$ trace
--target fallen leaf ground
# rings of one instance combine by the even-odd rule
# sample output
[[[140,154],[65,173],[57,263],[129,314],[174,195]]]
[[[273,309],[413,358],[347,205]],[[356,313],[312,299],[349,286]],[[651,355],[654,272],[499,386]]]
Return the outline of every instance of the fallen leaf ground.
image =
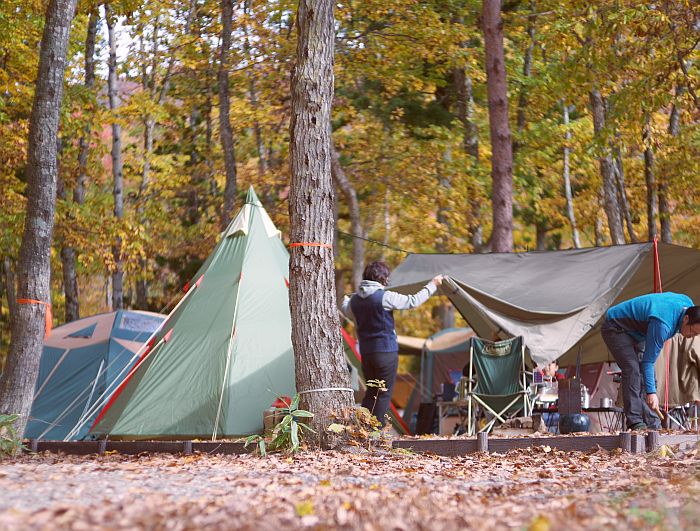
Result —
[[[433,530],[514,528],[541,531],[565,529],[700,529],[700,459],[696,450],[672,456],[656,454],[641,456],[612,452],[566,453],[544,447],[515,451],[505,455],[473,455],[451,458],[389,452],[358,453],[302,453],[292,458],[273,456],[263,459],[253,456],[193,456],[149,455],[134,457],[115,455],[84,457],[45,454],[24,456],[0,462],[0,530],[29,529],[256,529],[281,531],[288,529],[428,529]]]

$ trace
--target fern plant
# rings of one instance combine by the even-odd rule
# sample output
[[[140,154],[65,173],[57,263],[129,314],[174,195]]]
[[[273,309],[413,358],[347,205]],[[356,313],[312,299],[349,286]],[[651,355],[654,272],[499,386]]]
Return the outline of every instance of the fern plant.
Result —
[[[11,456],[21,450],[26,450],[15,428],[14,423],[19,419],[19,415],[15,414],[0,414],[0,458]]]
[[[275,426],[272,433],[272,440],[268,443],[265,438],[258,434],[251,435],[245,439],[245,447],[251,444],[257,444],[257,450],[261,456],[265,457],[268,451],[281,451],[287,453],[296,453],[300,448],[305,431],[315,433],[313,429],[300,419],[313,418],[313,413],[299,408],[300,395],[296,395],[289,403],[285,401],[285,407],[276,409],[282,411],[284,414],[282,421]]]

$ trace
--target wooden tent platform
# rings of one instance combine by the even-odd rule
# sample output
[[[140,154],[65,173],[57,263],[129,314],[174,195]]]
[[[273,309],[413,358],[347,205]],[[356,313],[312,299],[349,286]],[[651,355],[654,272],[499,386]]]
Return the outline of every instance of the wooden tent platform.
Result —
[[[445,456],[458,456],[476,452],[504,453],[510,450],[541,446],[547,446],[565,451],[591,451],[600,448],[610,451],[620,448],[623,452],[644,453],[654,451],[662,445],[685,448],[698,446],[699,435],[687,433],[660,433],[656,431],[650,431],[645,434],[626,432],[608,435],[580,435],[533,437],[489,438],[488,434],[482,433],[475,438],[404,438],[393,441],[391,447]],[[252,452],[256,445],[245,448],[242,442],[221,441],[114,441],[110,440],[88,441],[42,441],[34,439],[24,442],[27,449],[33,452],[41,452],[45,451],[75,455],[104,454],[109,451],[125,455],[134,455],[145,453],[191,454],[195,453],[222,454],[232,455]]]
[[[251,452],[255,448],[254,444],[244,449],[244,443],[225,441],[220,442],[216,441],[114,441],[110,440],[88,441],[46,441],[33,439],[25,442],[25,446],[32,452],[41,452],[45,451],[75,455],[104,454],[108,452],[115,452],[126,455],[134,455],[145,453],[192,454],[196,452],[212,454],[243,454]]]
[[[685,448],[697,445],[699,439],[697,434],[670,434],[650,431],[643,434],[624,432],[608,435],[582,435],[505,438],[489,438],[487,433],[479,433],[476,438],[447,438],[401,439],[393,441],[392,448],[401,448],[417,452],[448,456],[457,456],[477,452],[505,453],[510,450],[539,446],[547,446],[565,451],[591,451],[599,447],[609,451],[615,450],[619,448],[626,452],[637,453],[644,453],[653,451],[664,445],[671,447],[678,446]]]

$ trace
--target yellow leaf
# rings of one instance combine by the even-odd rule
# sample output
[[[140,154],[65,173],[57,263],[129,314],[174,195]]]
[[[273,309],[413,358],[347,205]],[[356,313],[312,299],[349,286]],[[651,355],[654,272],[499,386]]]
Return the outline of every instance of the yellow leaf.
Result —
[[[535,517],[528,528],[529,531],[548,531],[551,527],[551,523],[548,517],[543,515],[539,515]]]
[[[305,516],[314,515],[314,506],[312,501],[308,500],[306,501],[300,502],[295,505],[295,510],[297,515],[301,517]]]

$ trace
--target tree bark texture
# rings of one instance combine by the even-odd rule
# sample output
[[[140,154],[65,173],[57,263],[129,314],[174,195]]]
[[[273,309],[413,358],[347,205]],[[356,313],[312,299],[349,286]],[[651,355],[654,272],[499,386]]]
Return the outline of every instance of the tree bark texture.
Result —
[[[323,443],[325,429],[331,421],[331,412],[354,407],[353,393],[346,391],[323,391],[329,388],[349,388],[349,382],[343,350],[335,295],[333,253],[330,244],[333,240],[333,190],[331,172],[332,155],[330,117],[333,94],[334,34],[333,2],[329,0],[300,0],[296,19],[297,39],[296,62],[292,76],[292,92],[290,136],[291,187],[289,196],[290,238],[292,243],[330,245],[326,247],[305,245],[290,247],[290,307],[292,319],[292,341],[295,353],[297,390],[301,393],[302,406],[314,413],[313,425]]]
[[[618,146],[615,150],[614,167],[614,172],[618,189],[619,202],[631,242],[636,244],[638,241],[634,229],[631,211],[625,185],[623,161],[621,151]]]
[[[472,167],[476,168],[479,161],[479,151],[478,130],[473,119],[474,102],[471,77],[467,75],[464,68],[458,68],[453,71],[454,83],[456,88],[457,116],[463,127],[463,149],[472,159]],[[481,221],[481,203],[477,195],[477,182],[475,176],[473,191],[470,197],[469,204],[470,213],[469,217],[471,221],[469,229],[473,251],[478,253],[483,251],[483,229]]]
[[[121,142],[121,127],[116,116],[119,104],[116,50],[117,44],[114,26],[116,19],[109,4],[105,4],[105,17],[108,30],[109,51],[108,68],[108,93],[109,107],[112,114],[112,145],[111,152],[113,183],[114,215],[119,230],[123,214],[123,166]],[[114,268],[112,275],[112,310],[118,310],[123,308],[123,260],[121,255],[122,241],[121,236],[116,236],[113,246]]]
[[[660,236],[662,241],[666,243],[672,243],[671,216],[671,209],[669,201],[669,187],[668,176],[659,174],[658,185],[659,217],[660,225]],[[676,87],[676,100],[672,106],[669,121],[668,133],[675,138],[680,132],[680,116],[679,99],[685,91],[684,87],[680,85]]]
[[[492,209],[493,213],[492,248],[493,252],[511,252],[513,248],[512,175],[512,148],[508,112],[507,86],[503,42],[503,21],[501,17],[501,0],[483,0],[483,9],[482,13],[486,63],[490,134],[492,147]]]
[[[219,103],[219,115],[220,137],[223,153],[226,176],[221,217],[221,229],[225,229],[229,224],[235,204],[237,189],[237,179],[233,132],[230,120],[230,105],[228,59],[231,44],[232,28],[233,6],[232,0],[221,0],[221,9],[222,25],[218,77]]]
[[[602,180],[603,200],[603,205],[606,215],[610,234],[613,245],[620,245],[625,243],[624,231],[617,195],[617,188],[611,153],[605,141],[605,147],[600,148],[604,151],[599,155],[599,163]],[[597,88],[593,88],[589,94],[594,126],[594,137],[600,141],[605,125],[605,101]]]
[[[57,138],[67,52],[71,26],[77,0],[51,0],[48,6],[41,44],[35,95],[30,119],[27,158],[27,208],[18,266],[18,299],[34,300],[50,304],[50,258],[54,221],[57,173]],[[45,332],[46,304],[21,303],[11,317],[12,336],[9,353],[0,384],[0,413],[21,415],[15,426],[19,434],[23,434],[31,407]]]
[[[65,300],[65,321],[70,322],[80,318],[79,287],[77,276],[77,251],[71,245],[64,245],[61,249],[61,254]],[[84,68],[85,82],[84,86],[91,96],[95,83],[95,56],[97,29],[99,16],[97,10],[92,9],[89,16],[85,46],[85,64]],[[85,187],[87,179],[91,129],[89,121],[79,140],[78,165],[78,174],[72,198],[74,203],[81,206],[84,202]]]
[[[648,112],[645,117],[645,123],[643,131],[643,145],[645,146],[644,155],[644,171],[647,190],[647,228],[648,240],[652,241],[658,234],[656,221],[658,216],[658,197],[656,184],[654,163],[655,161],[653,145],[652,146],[651,122]]]
[[[533,54],[536,43],[536,5],[535,1],[530,1],[530,8],[531,13],[528,17],[527,36],[528,34],[528,45],[524,53],[523,72],[522,70],[523,79],[526,80],[531,77],[532,70]],[[528,102],[528,91],[526,86],[521,88],[518,101],[517,118],[517,129],[518,137],[523,131],[526,124],[526,109]],[[514,149],[518,149],[522,141],[518,138],[514,144]]]
[[[365,235],[360,216],[360,209],[356,191],[352,184],[345,173],[340,163],[340,156],[333,143],[331,146],[332,151],[331,168],[332,176],[345,198],[349,211],[351,225],[352,241],[352,285],[354,290],[358,289],[362,276],[364,266],[365,248],[365,241],[362,239]]]
[[[563,112],[563,117],[565,129],[565,139],[563,151],[563,176],[565,188],[565,192],[567,207],[567,215],[571,224],[573,244],[576,249],[581,248],[579,233],[577,227],[573,203],[573,196],[570,175],[570,149],[569,144],[571,140],[571,131],[569,127],[569,108],[566,102],[562,100]]]

